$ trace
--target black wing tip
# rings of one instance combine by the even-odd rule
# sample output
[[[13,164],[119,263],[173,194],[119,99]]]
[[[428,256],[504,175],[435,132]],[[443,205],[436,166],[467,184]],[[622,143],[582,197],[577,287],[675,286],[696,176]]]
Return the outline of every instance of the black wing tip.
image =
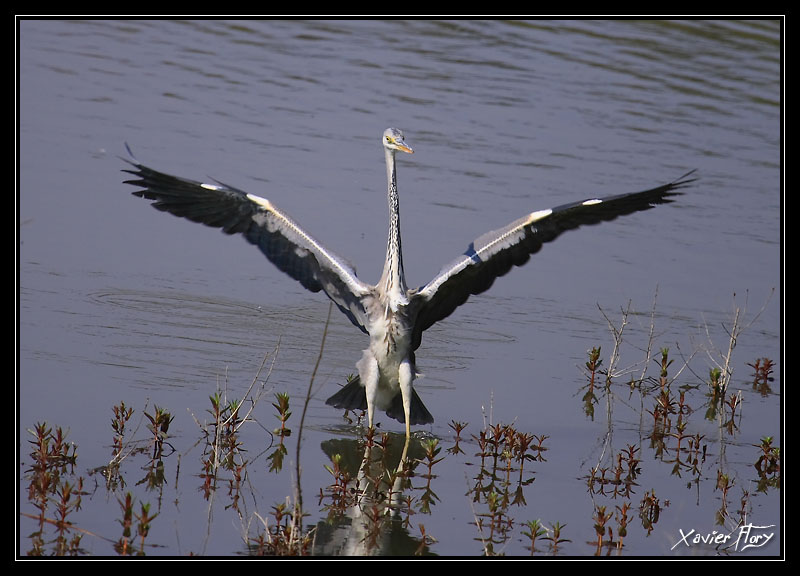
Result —
[[[146,184],[143,172],[144,167],[135,156],[130,146],[127,142],[124,142],[125,149],[129,157],[117,156],[123,161],[131,166],[132,168],[127,167],[120,170],[123,172],[135,176],[136,179],[123,180],[123,184],[126,184],[145,189],[141,190],[137,190],[131,193],[133,195],[139,197],[146,197]]]
[[[136,167],[137,169],[141,169],[142,165],[139,161],[135,156],[131,148],[127,142],[123,143],[128,156],[129,157],[118,156],[121,160],[132,166]],[[124,172],[135,173],[128,169],[125,169]]]
[[[692,169],[669,184],[670,190],[675,190],[684,188],[699,180],[698,176],[692,176],[696,174],[697,169]]]
[[[690,186],[700,179],[692,176],[697,172],[697,169],[692,169],[676,179],[666,184],[645,193],[656,193],[658,198],[651,198],[651,207],[660,204],[667,204],[675,201],[675,197],[683,195],[685,193],[684,189]]]

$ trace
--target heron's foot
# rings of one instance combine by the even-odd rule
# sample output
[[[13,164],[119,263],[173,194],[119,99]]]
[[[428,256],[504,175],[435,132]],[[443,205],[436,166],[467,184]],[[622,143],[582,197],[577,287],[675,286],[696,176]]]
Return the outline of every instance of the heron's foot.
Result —
[[[396,470],[395,476],[400,477],[405,477],[407,471],[407,467],[408,451],[411,439],[410,435],[406,434],[403,450]]]

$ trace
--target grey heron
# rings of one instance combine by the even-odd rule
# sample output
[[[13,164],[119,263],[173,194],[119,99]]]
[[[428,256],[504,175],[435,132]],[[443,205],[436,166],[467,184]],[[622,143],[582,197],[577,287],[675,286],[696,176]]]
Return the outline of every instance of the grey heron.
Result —
[[[388,184],[389,230],[385,262],[379,282],[373,286],[359,279],[353,266],[324,246],[269,200],[218,182],[203,183],[169,175],[140,164],[133,156],[127,162],[133,167],[123,170],[136,178],[124,182],[140,188],[132,194],[148,199],[159,210],[216,228],[228,234],[241,234],[260,249],[273,264],[312,292],[324,291],[353,324],[369,336],[369,345],[356,365],[358,374],[325,402],[337,408],[367,411],[369,428],[373,428],[376,409],[405,424],[406,439],[410,438],[410,425],[433,423],[433,418],[414,389],[413,384],[416,376],[415,351],[420,347],[423,332],[449,315],[472,295],[482,293],[514,266],[521,266],[546,243],[556,239],[562,232],[584,225],[594,224],[672,201],[682,188],[694,181],[690,172],[672,182],[644,191],[590,199],[532,212],[503,227],[480,236],[470,244],[465,252],[446,266],[428,283],[417,288],[408,289],[403,269],[395,156],[397,152],[413,153],[400,130],[389,128],[382,135]]]

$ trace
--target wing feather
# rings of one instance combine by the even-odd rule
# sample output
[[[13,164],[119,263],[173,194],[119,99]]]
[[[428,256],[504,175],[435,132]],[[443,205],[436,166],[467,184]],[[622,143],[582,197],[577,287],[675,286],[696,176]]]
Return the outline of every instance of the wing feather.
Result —
[[[483,292],[491,286],[496,278],[504,275],[514,266],[521,266],[546,243],[552,241],[565,231],[614,219],[619,216],[649,209],[659,204],[672,202],[674,196],[681,194],[680,190],[695,180],[692,171],[672,182],[649,190],[569,203],[550,209],[533,212],[501,228],[483,235],[470,244],[464,254],[443,268],[433,279],[415,293],[410,304],[417,312],[411,349],[416,349],[421,343],[422,332],[438,321],[447,317],[471,295]]]
[[[358,328],[366,332],[366,314],[361,299],[370,293],[371,287],[358,279],[354,268],[347,261],[328,250],[307,233],[286,214],[278,209],[268,200],[218,182],[213,184],[199,182],[170,175],[154,170],[135,161],[126,160],[133,168],[122,170],[136,177],[124,182],[140,188],[132,194],[151,200],[154,208],[189,220],[217,228],[228,234],[241,234],[252,244],[256,245],[274,265],[312,292],[324,291]]]

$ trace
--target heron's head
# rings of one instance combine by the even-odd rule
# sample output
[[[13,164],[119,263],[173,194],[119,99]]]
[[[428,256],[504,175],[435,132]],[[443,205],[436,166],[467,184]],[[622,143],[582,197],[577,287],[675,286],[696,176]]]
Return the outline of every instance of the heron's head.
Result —
[[[382,141],[384,147],[389,150],[396,151],[397,150],[408,153],[413,153],[413,149],[405,144],[403,132],[395,128],[389,128],[384,131]]]

